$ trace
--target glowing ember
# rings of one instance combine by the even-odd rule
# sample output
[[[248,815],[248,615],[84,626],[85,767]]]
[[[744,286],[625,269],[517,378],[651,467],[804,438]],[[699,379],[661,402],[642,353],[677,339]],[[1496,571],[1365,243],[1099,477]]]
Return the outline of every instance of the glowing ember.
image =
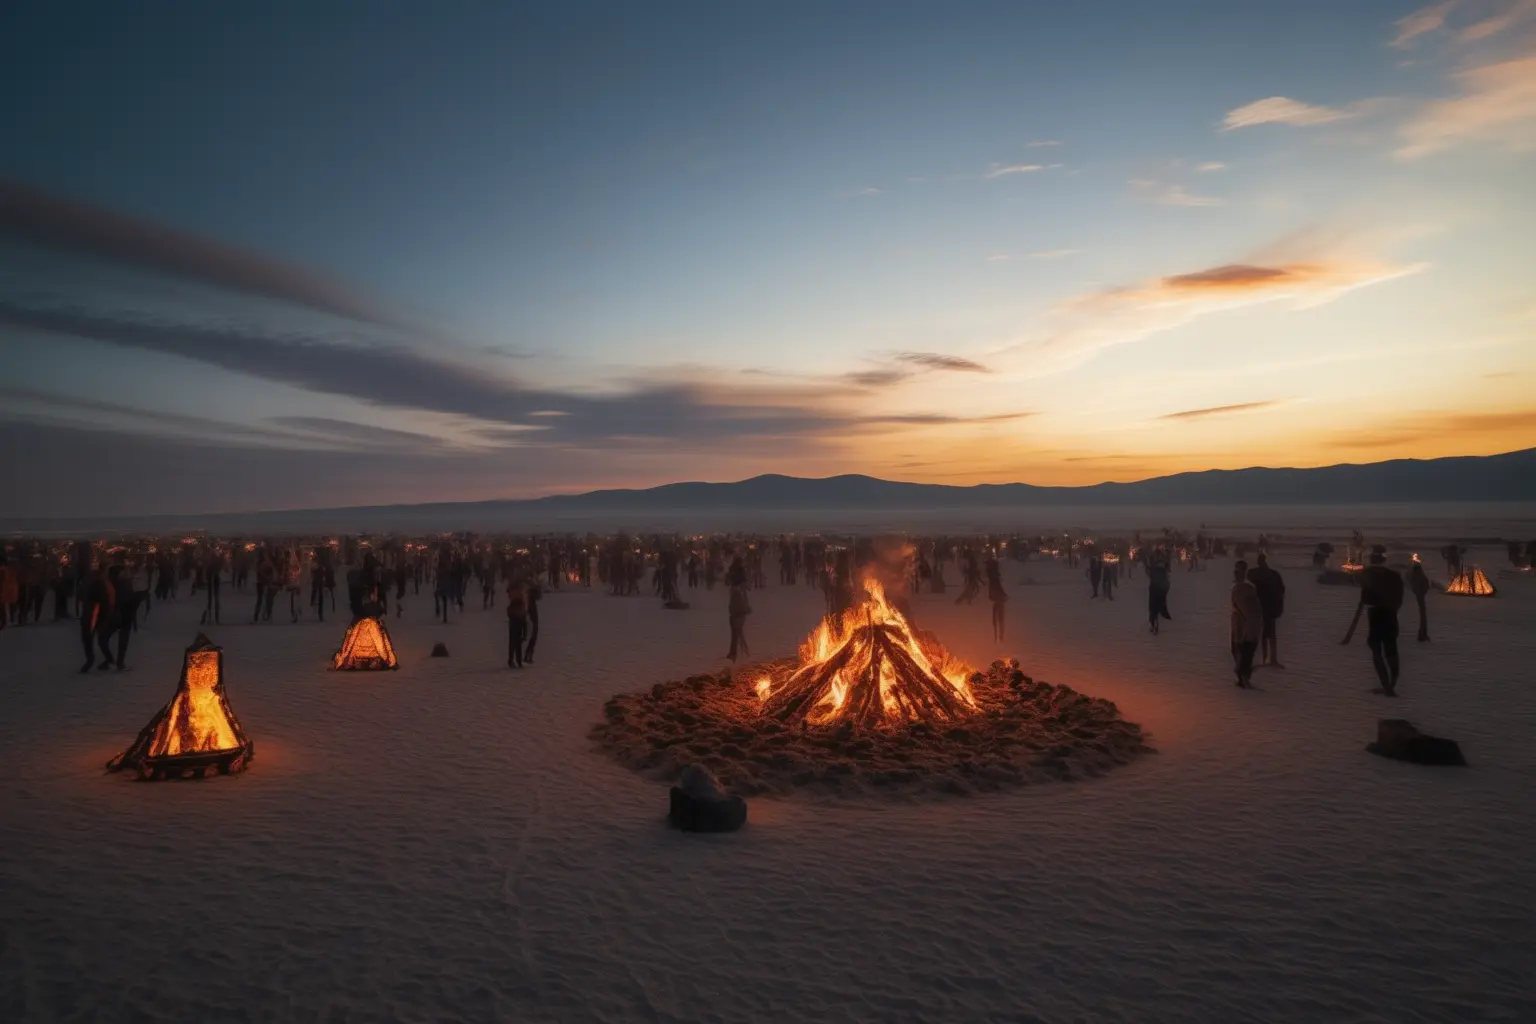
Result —
[[[1495,595],[1495,588],[1481,569],[1475,565],[1459,573],[1446,587],[1445,593],[1449,595],[1491,597]]]
[[[801,647],[798,664],[782,675],[761,677],[754,686],[765,713],[787,721],[823,725],[846,723],[873,726],[922,721],[951,721],[971,715],[977,706],[968,681],[972,669],[951,657],[934,639],[918,636],[903,615],[888,603],[882,585],[872,579],[864,581],[865,599],[840,616],[827,616]]]

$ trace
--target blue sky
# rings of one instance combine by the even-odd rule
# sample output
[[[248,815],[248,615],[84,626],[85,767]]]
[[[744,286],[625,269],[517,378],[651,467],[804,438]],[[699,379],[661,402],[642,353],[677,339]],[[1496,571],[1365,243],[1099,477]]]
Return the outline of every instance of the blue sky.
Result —
[[[1427,7],[1366,3],[632,5],[53,3],[0,16],[0,346],[15,447],[2,457],[24,513],[239,508],[504,496],[765,472],[866,472],[907,479],[1084,483],[1214,466],[1323,463],[1509,450],[1535,438],[1532,272],[1536,265],[1536,5],[1526,0],[1457,0]],[[110,448],[122,486],[94,493],[66,465]]]

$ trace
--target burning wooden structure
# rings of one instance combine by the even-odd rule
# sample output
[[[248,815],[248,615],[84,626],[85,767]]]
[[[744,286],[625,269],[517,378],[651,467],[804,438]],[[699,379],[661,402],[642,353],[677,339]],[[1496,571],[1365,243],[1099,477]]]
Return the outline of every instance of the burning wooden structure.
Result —
[[[1475,565],[1464,569],[1454,577],[1446,587],[1444,592],[1449,595],[1458,596],[1495,597],[1496,589],[1481,569]]]
[[[331,669],[346,671],[377,670],[390,670],[398,668],[398,661],[385,624],[381,619],[373,616],[364,616],[357,619],[348,629],[341,646],[333,656]]]
[[[931,634],[916,632],[902,613],[889,602],[879,581],[866,579],[863,598],[841,614],[828,615],[800,648],[798,663],[760,678],[754,683],[764,714],[786,722],[822,726],[846,724],[865,728],[920,722],[948,722],[970,717],[977,709],[969,683],[972,670],[949,655]]]
[[[129,747],[106,764],[107,771],[134,769],[142,779],[201,778],[212,772],[225,775],[242,770],[253,756],[254,745],[245,735],[228,702],[222,679],[222,650],[201,633],[186,650],[178,686],[171,700],[152,718]]]

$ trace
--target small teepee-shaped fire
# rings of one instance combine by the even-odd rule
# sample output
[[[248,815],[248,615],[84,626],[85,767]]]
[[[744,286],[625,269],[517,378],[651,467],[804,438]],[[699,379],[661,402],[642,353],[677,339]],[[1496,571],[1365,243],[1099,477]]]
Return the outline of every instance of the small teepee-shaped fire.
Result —
[[[1474,565],[1464,569],[1452,579],[1445,589],[1446,595],[1492,597],[1497,591],[1480,567]]]
[[[341,647],[333,656],[332,668],[336,670],[381,670],[398,668],[398,661],[384,623],[381,619],[371,616],[365,616],[355,621],[348,629]]]
[[[244,769],[253,755],[254,745],[245,735],[227,700],[222,679],[222,649],[200,634],[186,650],[179,683],[172,700],[153,717],[129,748],[107,763],[108,772],[133,767],[143,779],[202,777],[211,771],[227,774]]]
[[[865,727],[924,721],[953,721],[975,713],[975,700],[968,682],[970,668],[954,659],[930,635],[916,633],[901,612],[888,603],[881,583],[871,579],[864,581],[865,598],[841,615],[828,615],[800,648],[799,664],[780,677],[766,676],[755,682],[764,713],[789,721],[820,725],[852,724]]]

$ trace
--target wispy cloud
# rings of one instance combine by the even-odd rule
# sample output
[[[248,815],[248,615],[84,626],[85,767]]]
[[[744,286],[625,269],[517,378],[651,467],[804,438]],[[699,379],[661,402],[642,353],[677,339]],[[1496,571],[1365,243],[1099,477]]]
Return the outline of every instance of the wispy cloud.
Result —
[[[1281,124],[1295,126],[1312,126],[1330,123],[1356,116],[1357,111],[1307,104],[1284,96],[1276,96],[1254,101],[1229,111],[1223,119],[1222,130],[1227,131],[1267,124]]]
[[[1536,431],[1536,405],[1498,410],[1472,412],[1428,411],[1392,418],[1370,427],[1337,432],[1323,442],[1333,448],[1374,449],[1419,445],[1433,441],[1448,441],[1457,452],[1466,452],[1469,448],[1479,446],[1508,450],[1507,445],[1529,446],[1529,440]]]
[[[1520,152],[1536,151],[1536,49],[1526,55],[1456,73],[1453,78],[1460,92],[1456,97],[1429,102],[1399,129],[1404,144],[1393,154],[1400,160],[1412,160],[1468,145],[1484,145]]]
[[[1396,33],[1390,44],[1393,48],[1405,49],[1411,47],[1417,38],[1443,28],[1447,17],[1456,6],[1458,0],[1445,0],[1445,2],[1430,5],[1415,11],[1395,22]]]
[[[1012,257],[1007,254],[991,254],[984,259],[989,262],[1001,262],[1010,260]]]
[[[1004,165],[994,164],[982,176],[987,179],[994,179],[1011,175],[1039,172],[1045,169],[1045,165],[1033,163],[1022,163],[1018,164]]]
[[[1283,398],[1185,410],[1161,415],[1157,419],[1167,421],[1177,421],[1208,418],[1271,408],[1285,404]]]
[[[974,373],[988,373],[993,372],[986,366],[973,360],[957,356],[939,353],[906,351],[897,354],[895,358],[898,362],[921,367],[929,370]]]
[[[1197,165],[1196,170],[1203,173],[1216,172],[1227,169],[1227,164],[1217,161],[1207,161]]]
[[[1514,0],[1503,12],[1483,19],[1466,26],[1458,35],[1460,42],[1475,42],[1490,38],[1527,21],[1536,19],[1536,0]]]
[[[1060,140],[1052,139],[1036,139],[1028,141],[1027,145],[1032,148],[1051,147],[1057,147],[1063,144]]]
[[[425,333],[422,327],[385,304],[323,274],[244,249],[90,203],[63,197],[20,182],[0,180],[0,238],[59,252],[240,293],[284,302],[368,324]]]
[[[1132,179],[1129,183],[1137,196],[1159,205],[1182,207],[1211,207],[1225,205],[1225,200],[1215,197],[1190,193],[1182,184],[1163,184],[1149,179]]]
[[[600,393],[553,390],[395,345],[350,335],[345,337],[152,320],[81,308],[36,308],[0,301],[0,325],[77,337],[123,348],[168,354],[317,393],[343,396],[377,406],[440,413],[503,425],[522,426],[536,413],[545,417],[542,442],[640,437],[719,443],[753,437],[831,435],[859,420],[855,413],[765,389],[746,389],[693,381],[641,382],[623,389]]]
[[[1288,302],[1295,309],[1325,304],[1348,292],[1422,271],[1426,264],[1398,265],[1355,258],[1317,256],[1311,260],[1225,265],[1155,279],[1139,285],[1106,289],[1081,295],[1052,311],[1048,333],[1038,339],[1011,346],[997,356],[1018,355],[1020,369],[1038,375],[1068,370],[1108,347],[1138,342],[1214,313],[1267,303]]]

